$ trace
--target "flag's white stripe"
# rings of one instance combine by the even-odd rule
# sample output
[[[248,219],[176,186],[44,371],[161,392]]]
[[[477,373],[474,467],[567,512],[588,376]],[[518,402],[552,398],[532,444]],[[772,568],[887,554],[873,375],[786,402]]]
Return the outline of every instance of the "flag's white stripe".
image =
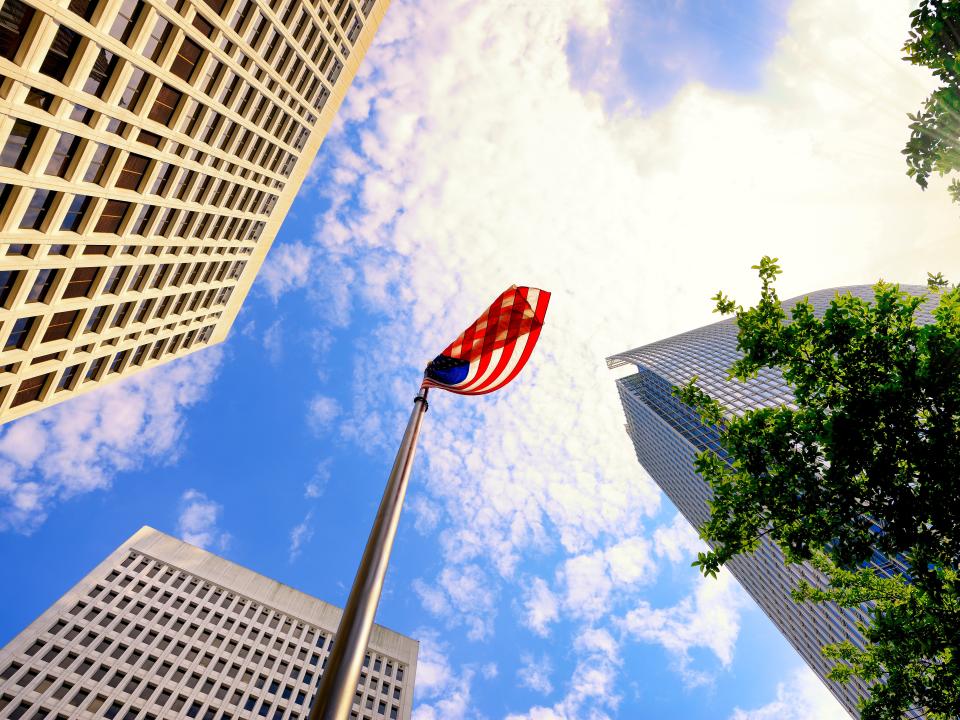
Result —
[[[471,371],[462,383],[455,386],[456,388],[461,390],[470,388],[478,384],[491,375],[496,367],[503,352],[503,348],[498,348],[491,353],[488,363],[480,376],[476,374],[479,367],[479,358],[478,358],[476,367],[471,363]]]
[[[474,376],[475,369],[472,365],[467,377],[460,383],[455,386],[458,390],[469,390],[482,385],[491,378],[500,361],[504,348],[498,348],[492,355],[483,375],[478,377]],[[508,376],[518,363],[530,334],[526,333],[518,338],[512,350],[512,354],[497,378],[493,378],[491,382],[486,389],[496,388],[501,379]],[[526,301],[534,311],[539,297],[539,291],[531,288]]]

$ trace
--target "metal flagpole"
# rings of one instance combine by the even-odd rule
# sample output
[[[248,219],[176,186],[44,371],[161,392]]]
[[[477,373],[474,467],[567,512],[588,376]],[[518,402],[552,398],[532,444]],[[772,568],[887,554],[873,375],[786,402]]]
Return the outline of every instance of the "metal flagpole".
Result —
[[[316,697],[308,720],[348,720],[381,593],[390,555],[400,516],[423,417],[427,410],[427,389],[423,388],[414,400],[414,406],[391,472],[334,640],[334,647],[328,658]]]

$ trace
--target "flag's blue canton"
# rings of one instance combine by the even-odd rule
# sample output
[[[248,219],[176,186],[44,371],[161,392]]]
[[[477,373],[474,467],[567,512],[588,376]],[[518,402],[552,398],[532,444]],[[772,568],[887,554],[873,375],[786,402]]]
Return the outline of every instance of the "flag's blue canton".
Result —
[[[457,359],[444,355],[439,355],[433,361],[428,364],[425,374],[431,379],[437,382],[450,385],[454,385],[461,382],[466,378],[469,368],[469,362],[461,359]]]

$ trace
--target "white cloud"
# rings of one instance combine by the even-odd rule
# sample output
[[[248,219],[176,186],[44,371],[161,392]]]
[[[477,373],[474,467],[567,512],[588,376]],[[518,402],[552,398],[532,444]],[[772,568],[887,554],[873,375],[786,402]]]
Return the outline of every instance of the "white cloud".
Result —
[[[707,673],[693,668],[690,650],[694,648],[710,649],[724,667],[729,667],[733,659],[734,648],[740,625],[739,611],[747,601],[746,595],[727,570],[722,570],[716,579],[703,577],[697,574],[693,596],[685,598],[675,606],[663,609],[653,609],[648,602],[642,601],[620,621],[621,628],[627,635],[636,639],[662,645],[672,657],[675,669],[680,672],[687,685],[694,686],[711,682],[714,678]]]
[[[557,597],[550,589],[546,581],[536,576],[524,590],[523,599],[523,604],[525,612],[523,623],[541,637],[546,637],[549,633],[549,625],[559,619],[559,602]]]
[[[276,319],[267,329],[263,334],[262,344],[267,353],[267,357],[271,364],[276,365],[282,360],[284,348],[283,343],[283,317]]]
[[[365,448],[390,452],[425,361],[451,340],[495,295],[512,282],[529,283],[555,292],[539,348],[515,385],[491,397],[466,399],[434,392],[418,459],[419,527],[437,536],[444,566],[435,579],[417,584],[424,605],[449,620],[458,613],[443,579],[481,573],[487,590],[525,588],[531,561],[561,554],[555,591],[564,610],[597,624],[610,614],[611,597],[634,606],[630,638],[665,645],[690,681],[698,681],[687,652],[703,646],[728,665],[734,653],[739,599],[728,582],[697,586],[691,598],[657,611],[642,600],[643,583],[655,573],[653,554],[680,563],[698,546],[677,522],[645,536],[643,522],[659,509],[660,494],[636,462],[604,356],[715,320],[709,298],[720,287],[746,302],[758,295],[753,265],[762,254],[777,255],[783,264],[782,295],[880,277],[921,282],[927,270],[957,268],[954,210],[942,188],[922,193],[906,178],[899,150],[907,136],[905,116],[927,91],[927,78],[898,59],[907,2],[795,0],[788,31],[766,69],[762,92],[738,95],[691,83],[659,112],[606,114],[603,98],[573,88],[565,49],[571,27],[587,25],[600,39],[618,29],[608,22],[612,1],[470,2],[463,0],[395,0],[342,112],[342,124],[359,143],[330,138],[322,162],[338,169],[313,241],[318,250],[308,286],[346,317],[355,301],[381,323],[357,349],[353,402],[342,414],[344,433]],[[599,651],[579,663],[563,704],[531,710],[529,717],[586,717],[614,706],[617,665]],[[639,548],[608,557],[604,551],[632,538]],[[484,629],[490,612],[481,607],[470,613]]]
[[[432,630],[421,628],[412,635],[420,639],[420,650],[418,658],[415,691],[416,704],[413,713],[413,720],[446,720],[450,718],[469,718],[474,716],[470,703],[471,684],[474,672],[471,668],[463,668],[458,672],[451,666],[446,647],[439,639],[438,634]]]
[[[180,510],[177,525],[177,533],[186,542],[204,549],[224,550],[229,546],[230,535],[219,528],[218,524],[222,511],[222,506],[214,501],[210,500],[204,493],[194,489],[189,489],[183,493],[180,502]]]
[[[297,243],[281,244],[274,245],[268,254],[266,259],[257,276],[257,282],[262,285],[269,296],[276,302],[283,293],[302,288],[306,286],[310,277],[311,264],[315,256],[315,249],[297,241]]]
[[[87,492],[109,488],[116,474],[137,469],[150,462],[174,463],[179,456],[185,434],[184,411],[203,398],[221,362],[222,352],[219,348],[210,348],[72,399],[9,424],[0,432],[0,529],[29,533],[42,524],[51,508],[62,501]]]
[[[794,670],[787,680],[778,684],[776,690],[776,699],[764,706],[753,710],[736,709],[729,720],[849,720],[850,716],[832,695],[820,679],[805,665]]]
[[[303,520],[291,529],[290,536],[290,540],[288,553],[290,562],[295,561],[299,556],[304,545],[310,542],[314,533],[313,527],[311,523],[313,514],[313,510],[309,510]]]
[[[552,665],[547,654],[537,657],[527,654],[521,657],[521,666],[516,673],[521,686],[548,696],[554,690],[549,678],[552,671]]]
[[[320,394],[318,394],[311,399],[308,406],[307,419],[308,424],[315,433],[320,434],[328,430],[340,414],[341,410],[339,403],[333,398]]]
[[[620,662],[618,644],[607,630],[592,628],[582,632],[576,639],[575,648],[578,652],[578,661],[566,689],[564,697],[551,707],[536,706],[523,713],[509,714],[505,720],[578,720],[582,718],[597,720],[608,718],[607,710],[616,711],[622,698],[619,694],[616,679]]]
[[[331,460],[328,458],[318,462],[312,477],[306,484],[304,490],[304,494],[307,499],[317,499],[323,494],[330,479],[331,475]]]
[[[497,664],[493,662],[488,662],[481,666],[480,670],[481,674],[485,679],[490,680],[494,679],[498,676],[499,672]]]
[[[689,564],[695,560],[699,552],[708,550],[708,546],[699,537],[693,527],[680,513],[676,513],[670,524],[656,528],[653,537],[657,555],[666,557],[673,563],[685,562]]]
[[[616,589],[620,590],[648,582],[653,578],[656,568],[651,543],[640,535],[629,537],[605,549],[568,558],[559,574],[565,587],[564,604],[570,615],[594,620],[608,613],[611,608],[611,593]]]
[[[449,567],[444,569],[439,576],[435,585],[428,584],[422,580],[414,580],[413,587],[424,607],[433,614],[446,619],[450,627],[466,624],[468,638],[472,640],[482,640],[491,634],[496,613],[495,602],[495,595],[489,576],[477,565],[465,565],[460,567]]]

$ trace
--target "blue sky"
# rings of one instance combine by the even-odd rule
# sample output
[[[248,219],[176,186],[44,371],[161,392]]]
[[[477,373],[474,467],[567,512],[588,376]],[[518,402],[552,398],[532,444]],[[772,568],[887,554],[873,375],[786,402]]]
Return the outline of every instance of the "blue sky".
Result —
[[[955,221],[945,192],[920,193],[903,175],[904,114],[926,92],[925,80],[898,61],[908,3],[762,2],[469,2],[396,0],[231,335],[223,346],[12,424],[0,436],[0,549],[9,566],[0,619],[0,643],[8,640],[135,529],[148,523],[333,603],[344,601],[423,366],[512,281],[554,291],[548,323],[529,368],[497,397],[462,398],[436,393],[430,408],[378,620],[422,640],[416,718],[663,718],[819,720],[844,716],[769,622],[732,582],[702,580],[689,566],[696,539],[635,462],[604,356],[711,321],[709,298],[719,286],[746,300],[757,292],[749,267],[763,254],[779,255],[785,268],[783,295],[878,278],[922,283],[927,269],[960,276],[949,223]]]

